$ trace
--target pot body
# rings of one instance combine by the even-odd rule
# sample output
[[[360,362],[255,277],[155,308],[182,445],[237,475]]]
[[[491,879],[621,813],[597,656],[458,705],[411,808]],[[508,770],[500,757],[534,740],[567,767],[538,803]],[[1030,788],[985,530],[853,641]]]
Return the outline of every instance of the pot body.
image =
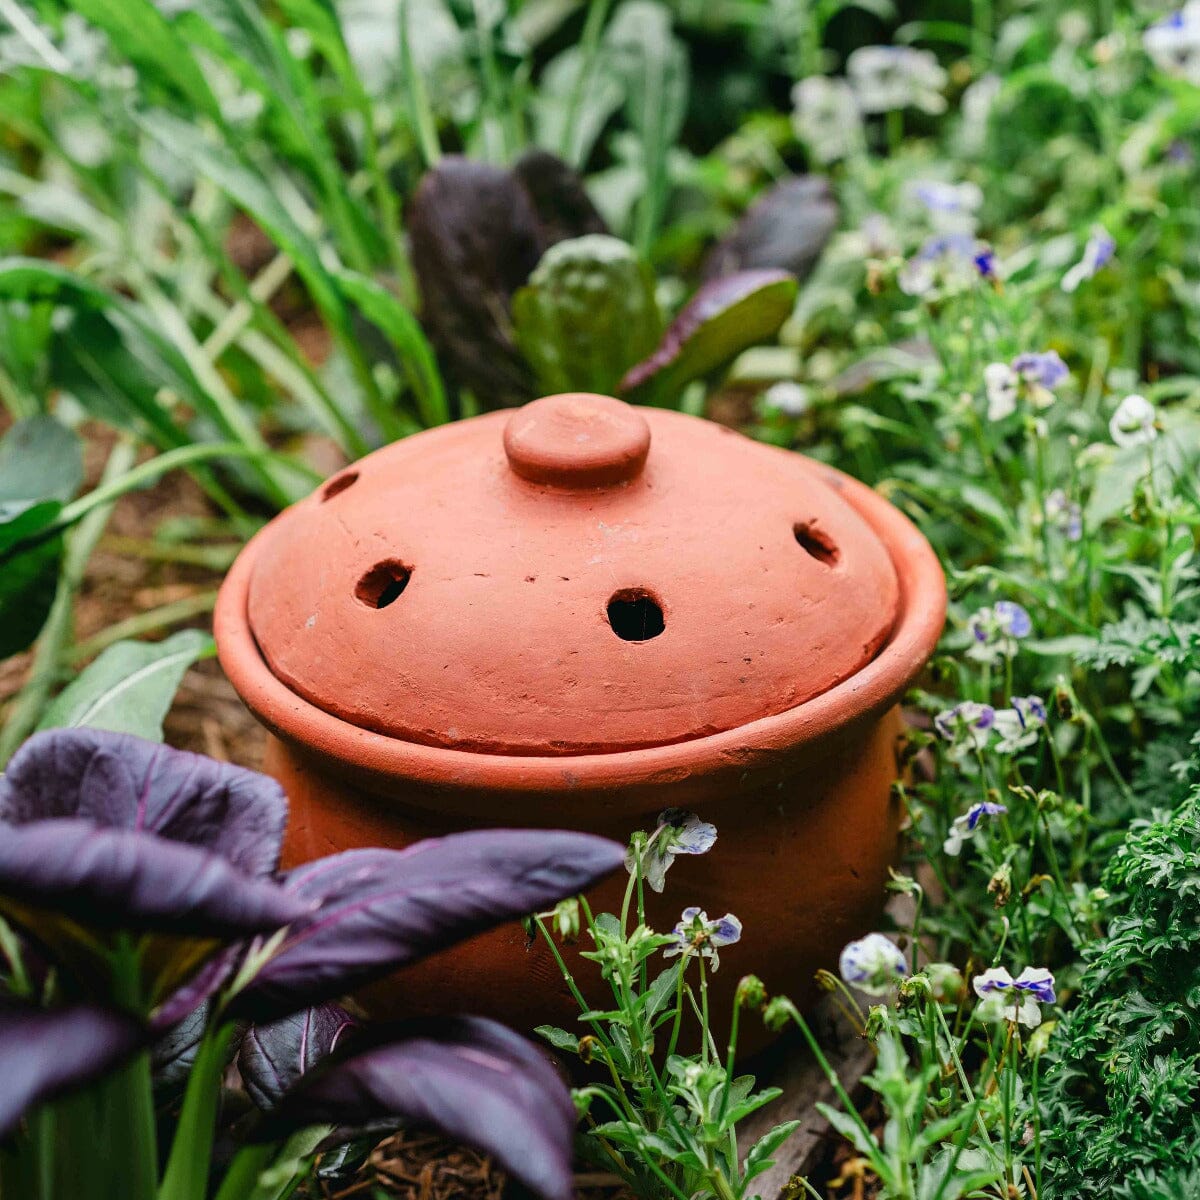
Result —
[[[284,855],[288,866],[356,846],[404,847],[423,838],[484,826],[571,828],[626,841],[634,829],[652,830],[663,808],[685,806],[717,826],[718,842],[706,856],[676,858],[661,896],[647,891],[647,922],[657,931],[670,931],[685,906],[698,905],[713,918],[732,911],[745,925],[741,942],[720,951],[720,971],[712,978],[714,1014],[728,1014],[739,977],[757,973],[771,994],[785,993],[801,1006],[814,999],[814,971],[834,966],[844,943],[870,929],[883,907],[888,870],[895,858],[904,809],[895,788],[903,726],[898,707],[866,715],[789,755],[784,772],[747,771],[739,778],[704,779],[688,776],[630,788],[590,788],[553,797],[494,792],[465,780],[453,793],[415,781],[349,778],[343,766],[295,743],[271,736],[265,764],[289,795],[291,814]],[[372,1016],[396,1016],[461,1010],[488,1015],[526,1031],[541,1023],[576,1029],[578,1010],[549,951],[539,939],[531,943],[519,923],[510,923],[406,969],[359,997]],[[565,952],[591,1003],[610,1007],[597,965],[577,957],[589,945],[585,934],[581,946]],[[622,872],[588,896],[593,912],[619,912],[627,878]],[[762,1042],[760,1027],[747,1029],[742,1044]]]

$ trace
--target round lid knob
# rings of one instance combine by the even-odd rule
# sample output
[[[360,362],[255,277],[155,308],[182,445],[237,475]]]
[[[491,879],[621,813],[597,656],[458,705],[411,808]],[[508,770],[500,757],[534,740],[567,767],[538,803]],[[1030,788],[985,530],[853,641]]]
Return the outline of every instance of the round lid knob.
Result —
[[[531,482],[574,488],[603,487],[631,480],[641,472],[649,451],[651,433],[645,418],[631,406],[611,397],[587,393],[568,393],[541,398],[522,407],[508,421],[504,433],[504,446],[509,464],[518,475]]]

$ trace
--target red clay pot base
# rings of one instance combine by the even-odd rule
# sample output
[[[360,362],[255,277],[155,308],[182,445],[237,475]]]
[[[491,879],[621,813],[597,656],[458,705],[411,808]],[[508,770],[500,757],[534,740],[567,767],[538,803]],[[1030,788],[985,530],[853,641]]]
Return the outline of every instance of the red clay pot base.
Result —
[[[832,469],[679,413],[631,407],[606,397],[569,394],[423,433],[364,458],[272,522],[245,548],[222,588],[214,620],[221,661],[240,694],[274,734],[267,767],[285,783],[293,809],[285,855],[292,863],[358,845],[404,845],[423,836],[483,825],[578,828],[624,840],[671,805],[692,808],[719,827],[718,846],[704,858],[678,860],[650,911],[657,928],[669,929],[689,903],[742,918],[744,940],[721,954],[720,1004],[747,970],[798,999],[810,993],[812,974],[877,917],[902,815],[893,799],[897,703],[935,647],[946,609],[944,580],[929,545],[902,515],[870,490]],[[522,1026],[573,1023],[574,1009],[547,957],[515,924],[408,971],[368,996],[378,1011],[482,1010]],[[618,906],[623,880],[599,888],[593,905]]]

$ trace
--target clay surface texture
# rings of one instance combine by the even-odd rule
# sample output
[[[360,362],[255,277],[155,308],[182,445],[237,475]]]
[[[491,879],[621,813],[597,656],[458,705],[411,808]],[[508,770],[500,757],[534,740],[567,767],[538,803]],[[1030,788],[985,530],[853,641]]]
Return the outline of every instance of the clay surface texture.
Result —
[[[409,742],[489,754],[558,755],[616,751],[687,741],[793,708],[855,674],[875,656],[893,628],[900,599],[896,571],[884,545],[865,519],[828,483],[825,469],[702,420],[663,410],[636,410],[606,397],[566,396],[545,398],[513,413],[497,413],[413,437],[370,455],[275,521],[257,545],[247,613],[256,643],[274,675],[291,690],[344,722]]]

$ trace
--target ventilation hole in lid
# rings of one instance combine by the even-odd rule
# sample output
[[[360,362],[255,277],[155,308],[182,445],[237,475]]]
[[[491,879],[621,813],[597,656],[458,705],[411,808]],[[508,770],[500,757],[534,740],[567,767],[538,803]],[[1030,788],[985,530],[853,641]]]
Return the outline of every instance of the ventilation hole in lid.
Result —
[[[358,471],[349,471],[337,476],[326,483],[322,492],[321,501],[325,502],[340,494],[356,482],[359,477]]]
[[[373,608],[382,609],[394,602],[404,591],[411,576],[411,568],[401,562],[392,560],[377,564],[365,573],[356,585],[355,594],[359,601]]]
[[[648,592],[640,589],[629,589],[616,592],[607,605],[607,614],[610,626],[615,634],[624,641],[641,642],[655,638],[664,632],[665,622],[662,608]]]
[[[794,538],[804,551],[819,562],[828,567],[836,565],[840,557],[839,549],[829,536],[811,524],[801,522],[794,526]]]

